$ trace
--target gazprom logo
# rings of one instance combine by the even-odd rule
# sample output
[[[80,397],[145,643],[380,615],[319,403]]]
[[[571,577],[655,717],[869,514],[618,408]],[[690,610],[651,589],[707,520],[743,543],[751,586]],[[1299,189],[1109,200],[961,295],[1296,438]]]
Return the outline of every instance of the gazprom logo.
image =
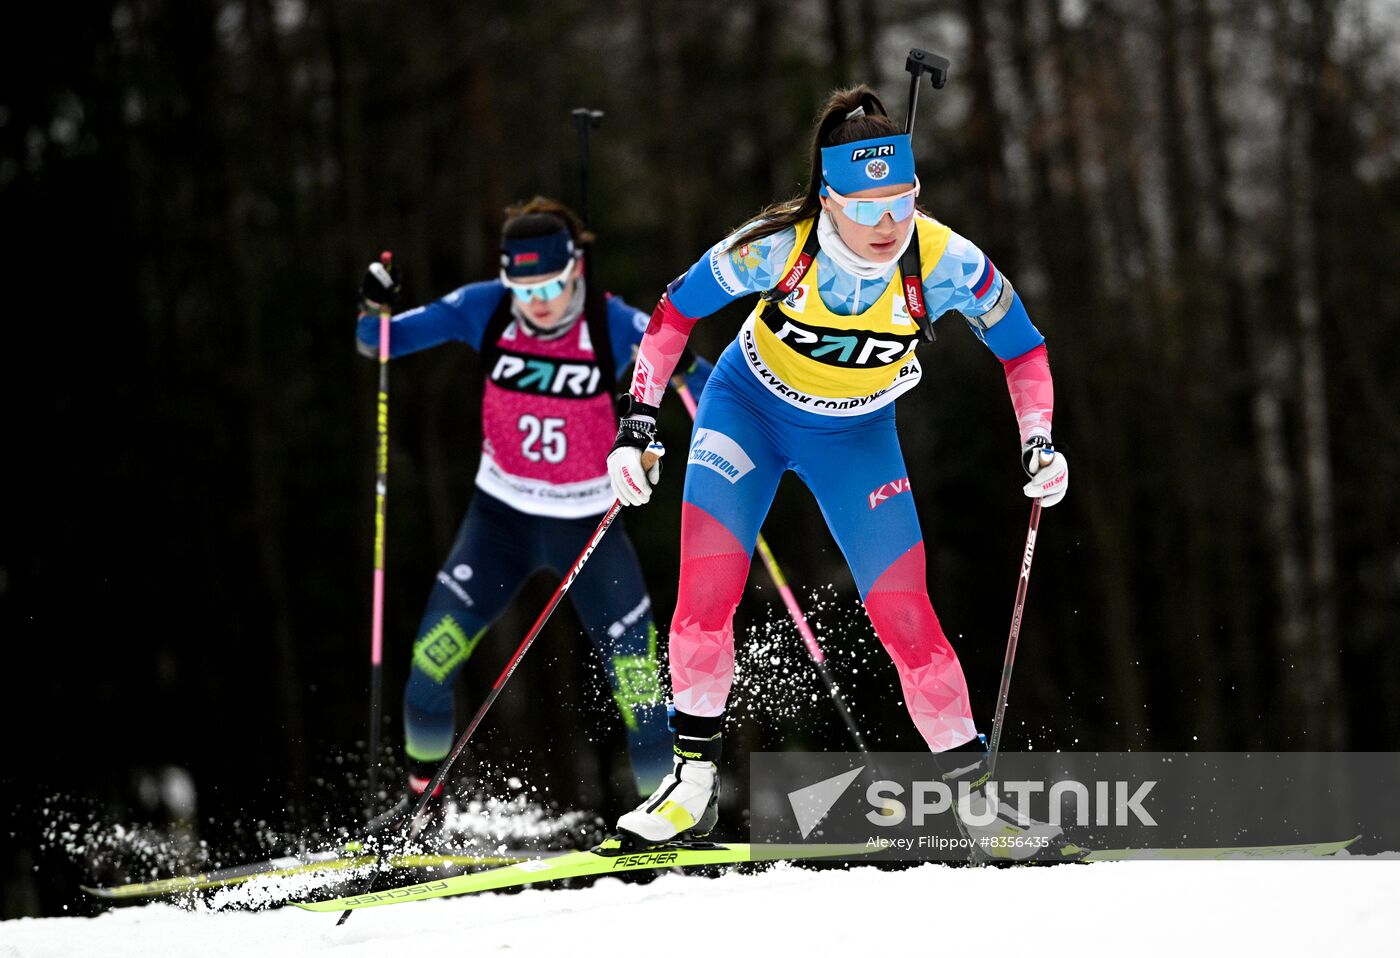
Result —
[[[735,440],[724,434],[708,429],[698,431],[690,448],[689,463],[714,470],[727,479],[731,484],[735,483],[754,468],[754,463]]]

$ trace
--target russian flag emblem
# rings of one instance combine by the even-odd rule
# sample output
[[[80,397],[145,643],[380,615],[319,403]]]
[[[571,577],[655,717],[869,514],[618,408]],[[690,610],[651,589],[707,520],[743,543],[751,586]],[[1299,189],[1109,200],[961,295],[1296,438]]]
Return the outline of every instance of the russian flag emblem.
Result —
[[[972,284],[972,290],[975,297],[979,300],[989,292],[996,277],[996,270],[991,260],[984,255],[982,272],[974,280]]]

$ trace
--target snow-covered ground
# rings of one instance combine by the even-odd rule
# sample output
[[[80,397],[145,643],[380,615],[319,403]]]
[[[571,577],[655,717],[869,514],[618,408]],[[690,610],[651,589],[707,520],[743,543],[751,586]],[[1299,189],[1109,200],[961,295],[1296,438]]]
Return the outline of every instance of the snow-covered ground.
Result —
[[[193,912],[164,904],[119,909],[95,918],[24,919],[0,923],[0,958],[115,958],[159,956],[334,956],[338,958],[507,954],[527,956],[644,955],[952,955],[1013,954],[1023,946],[1033,954],[1206,955],[1360,955],[1400,955],[1400,861],[1352,859],[1309,862],[1146,862],[979,870],[928,865],[898,873],[866,868],[816,872],[781,866],[769,872],[712,879],[667,874],[644,886],[606,879],[585,890],[526,890],[520,894],[471,896],[360,910],[340,929],[334,916],[289,908],[260,912]]]

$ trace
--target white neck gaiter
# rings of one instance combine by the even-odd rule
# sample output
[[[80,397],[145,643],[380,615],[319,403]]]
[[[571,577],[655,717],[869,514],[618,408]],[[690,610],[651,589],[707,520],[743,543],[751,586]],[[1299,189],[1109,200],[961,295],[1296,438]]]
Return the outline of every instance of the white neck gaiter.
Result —
[[[897,266],[899,258],[903,255],[916,232],[916,225],[911,221],[904,241],[895,255],[888,261],[876,262],[863,258],[850,249],[842,239],[827,213],[823,210],[819,214],[817,227],[819,243],[822,249],[837,266],[860,279],[869,280],[887,277]]]

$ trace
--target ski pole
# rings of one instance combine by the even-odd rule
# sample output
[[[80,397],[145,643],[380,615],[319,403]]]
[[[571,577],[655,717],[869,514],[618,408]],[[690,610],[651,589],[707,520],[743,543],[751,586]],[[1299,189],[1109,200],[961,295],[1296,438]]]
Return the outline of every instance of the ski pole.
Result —
[[[1042,508],[1039,498],[1033,500],[1029,525],[1018,583],[1012,617],[987,761],[989,776],[994,773],[1009,693],[1009,688],[1027,592],[1038,527]]]
[[[382,695],[382,670],[387,476],[389,452],[388,433],[388,411],[391,307],[382,304],[379,310],[379,325],[376,469],[371,639],[370,717],[368,780],[369,795],[368,806],[371,817],[378,794]],[[392,264],[392,252],[386,250],[380,254],[380,264],[387,271]]]
[[[571,119],[578,132],[581,185],[581,202],[584,226],[591,224],[590,169],[589,157],[590,153],[590,129],[595,129],[599,127],[604,116],[603,111],[586,108],[577,108],[571,111]]]
[[[904,132],[908,135],[912,133],[916,114],[920,81],[923,73],[929,73],[933,89],[942,89],[946,83],[951,62],[946,58],[918,49],[911,49],[906,61],[905,68],[911,75]]]
[[[868,755],[868,751],[859,728],[844,701],[826,663],[826,658],[816,637],[799,605],[795,596],[761,532],[757,536],[757,549],[774,584],[777,588],[790,616],[803,640],[836,708],[841,716],[858,751]],[[693,421],[697,410],[697,404],[686,383],[679,376],[673,379],[677,392]]]
[[[527,651],[547,622],[622,508],[621,502],[615,500],[593,533],[585,546],[520,644],[446,758],[441,763],[422,795],[412,815],[406,819],[405,831],[399,838],[408,838],[407,831],[424,812],[430,800],[442,783]],[[376,867],[357,896],[370,893],[382,870]],[[659,457],[649,451],[642,454],[643,471],[649,471]],[[352,912],[347,908],[336,924],[342,925]]]

